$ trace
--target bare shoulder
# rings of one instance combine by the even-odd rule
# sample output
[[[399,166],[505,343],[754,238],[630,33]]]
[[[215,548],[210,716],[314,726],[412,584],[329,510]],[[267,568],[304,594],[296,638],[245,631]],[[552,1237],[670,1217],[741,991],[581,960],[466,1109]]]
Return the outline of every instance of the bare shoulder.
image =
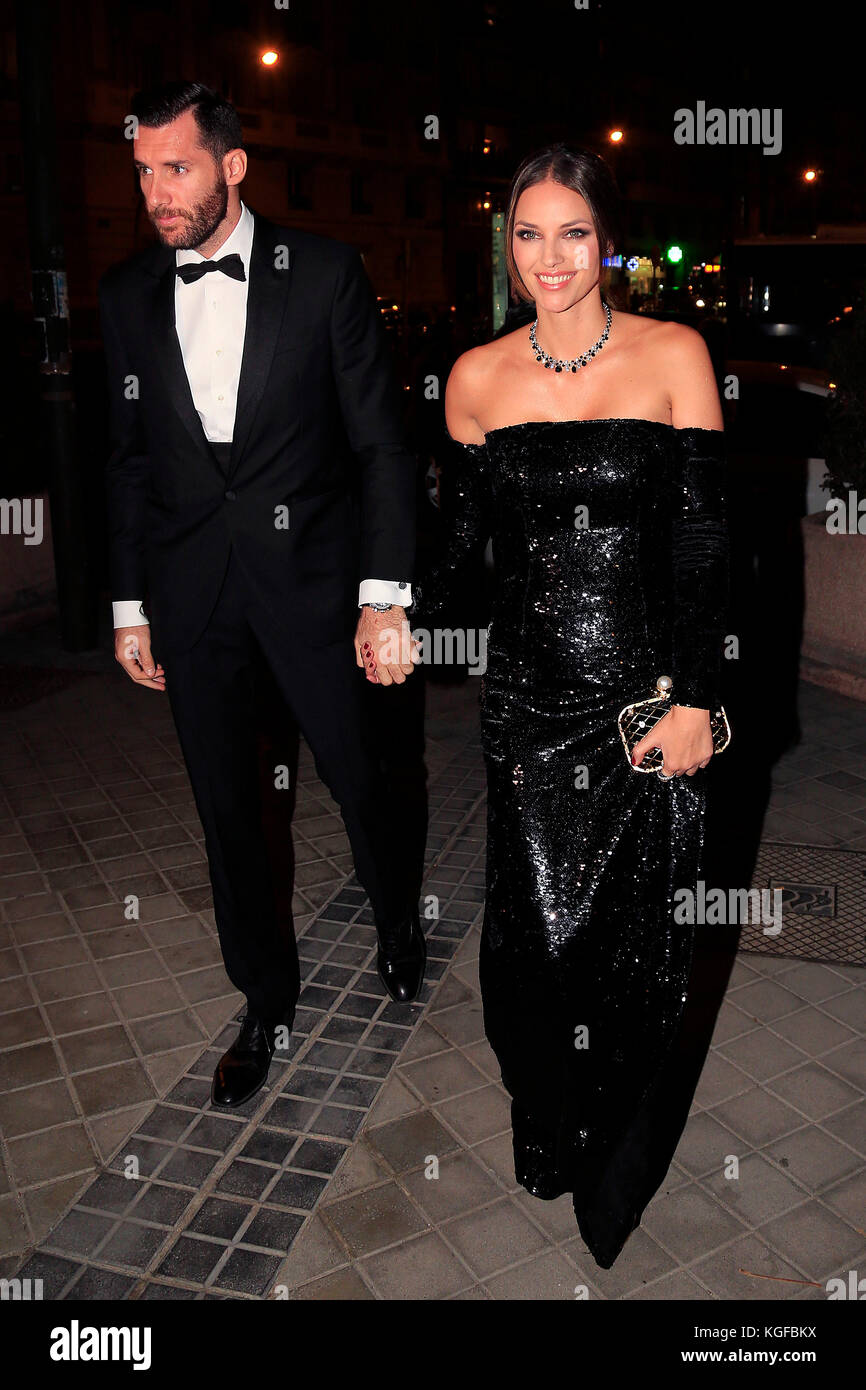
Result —
[[[490,379],[513,352],[513,341],[520,330],[472,348],[463,353],[453,365],[451,376],[457,374],[461,383],[470,384],[474,382],[481,384]]]
[[[449,387],[453,382],[461,391],[472,388],[473,383],[481,383],[492,372],[496,356],[495,350],[499,345],[495,342],[479,345],[467,350],[458,357],[453,366],[449,378]]]
[[[700,332],[690,326],[674,322],[656,322],[658,333],[654,343],[658,348],[671,405],[672,421],[675,428],[698,427],[713,430],[723,430],[723,415],[711,357],[706,343]]]
[[[495,374],[497,363],[501,361],[501,346],[498,340],[468,349],[455,362],[448,379],[445,396],[446,425],[451,436],[459,442],[480,444],[484,442],[484,435],[476,417],[481,402],[487,397],[490,383]]]
[[[619,313],[616,320],[625,326],[628,338],[637,346],[652,353],[674,354],[679,358],[696,360],[708,352],[702,336],[697,330],[679,322],[657,319],[644,315]]]
[[[665,350],[675,354],[680,361],[696,364],[710,361],[709,354],[705,340],[699,331],[685,324],[670,321],[657,323],[657,327],[663,332]]]

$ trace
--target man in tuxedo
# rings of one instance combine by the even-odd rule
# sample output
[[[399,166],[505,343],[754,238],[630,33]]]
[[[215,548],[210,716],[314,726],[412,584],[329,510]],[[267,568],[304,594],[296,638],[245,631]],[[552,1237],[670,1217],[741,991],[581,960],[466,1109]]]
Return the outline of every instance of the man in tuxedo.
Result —
[[[247,167],[239,118],[232,106],[200,83],[173,83],[135,97],[133,155],[144,203],[159,243],[105,274],[99,286],[108,371],[112,442],[106,477],[116,657],[132,680],[150,690],[167,692],[205,836],[217,927],[227,973],[248,1002],[238,1039],[218,1063],[211,1092],[215,1104],[240,1105],[265,1084],[279,1024],[291,1024],[300,987],[297,947],[279,933],[259,801],[253,666],[263,656],[314,755],[317,771],[340,806],[359,880],[367,891],[378,931],[378,971],[392,999],[414,1000],[424,978],[425,944],[378,762],[361,710],[361,681],[403,684],[418,659],[406,617],[414,559],[416,464],[402,438],[399,401],[374,295],[358,252],[345,242],[272,224],[245,206],[239,192]]]

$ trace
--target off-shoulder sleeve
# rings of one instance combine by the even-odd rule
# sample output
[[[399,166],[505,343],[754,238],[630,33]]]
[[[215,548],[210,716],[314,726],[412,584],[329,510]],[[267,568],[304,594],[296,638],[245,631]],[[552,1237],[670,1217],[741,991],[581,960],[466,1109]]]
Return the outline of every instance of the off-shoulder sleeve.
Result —
[[[673,703],[714,710],[721,704],[721,665],[728,613],[729,591],[729,543],[727,519],[727,456],[724,432],[692,427],[676,430],[672,484],[672,547],[674,607],[673,630]]]
[[[444,537],[432,562],[413,585],[413,602],[408,611],[411,626],[431,626],[431,620],[458,599],[461,584],[470,576],[472,563],[484,549],[492,530],[492,493],[487,445],[464,444],[446,435],[436,453],[447,485],[443,490]]]

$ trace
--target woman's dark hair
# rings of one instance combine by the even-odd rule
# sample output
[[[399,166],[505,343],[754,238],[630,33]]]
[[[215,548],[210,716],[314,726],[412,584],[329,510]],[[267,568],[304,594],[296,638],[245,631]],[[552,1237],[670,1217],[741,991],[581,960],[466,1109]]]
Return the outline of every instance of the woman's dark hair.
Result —
[[[610,168],[601,156],[587,149],[573,147],[561,142],[546,147],[524,159],[515,174],[510,192],[505,223],[505,254],[511,292],[523,301],[534,302],[517,268],[512,249],[518,199],[527,188],[550,179],[579,193],[587,202],[597,235],[601,257],[614,254],[621,243],[622,232],[620,195]],[[616,309],[616,295],[605,282],[609,279],[609,268],[603,268],[601,279],[601,300]]]
[[[216,92],[200,83],[175,81],[166,83],[137,93],[132,100],[131,112],[142,126],[160,128],[171,123],[188,110],[193,111],[201,142],[218,164],[231,149],[243,148],[243,137],[241,123],[235,108]]]

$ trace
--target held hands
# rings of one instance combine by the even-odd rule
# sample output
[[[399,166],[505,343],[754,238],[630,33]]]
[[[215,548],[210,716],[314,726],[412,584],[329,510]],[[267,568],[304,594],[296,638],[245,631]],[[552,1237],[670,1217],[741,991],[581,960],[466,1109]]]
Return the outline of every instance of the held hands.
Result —
[[[150,626],[145,624],[115,628],[115,658],[134,682],[165,692],[165,671],[152,657],[150,641]]]
[[[674,705],[658,722],[650,733],[636,744],[632,757],[633,764],[639,766],[647,752],[654,748],[661,748],[663,755],[662,772],[667,776],[684,774],[691,776],[700,768],[705,768],[714,754],[710,722],[710,710]]]
[[[405,611],[400,605],[393,605],[389,610],[380,612],[365,606],[361,610],[354,641],[357,665],[363,668],[368,682],[386,685],[403,683],[421,657],[418,642],[412,637]]]

